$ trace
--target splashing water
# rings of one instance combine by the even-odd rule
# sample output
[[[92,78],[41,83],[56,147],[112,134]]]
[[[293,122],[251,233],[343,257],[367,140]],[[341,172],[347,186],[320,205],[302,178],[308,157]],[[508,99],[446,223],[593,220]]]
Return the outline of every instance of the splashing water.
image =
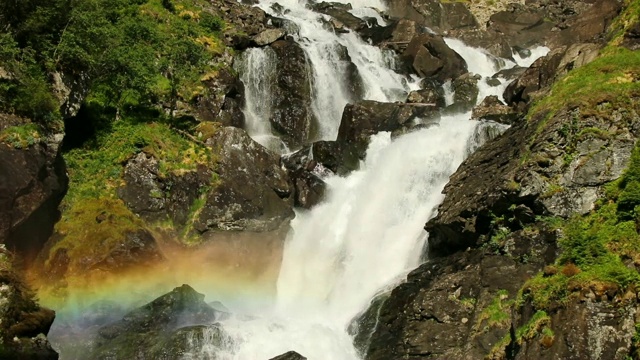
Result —
[[[311,109],[318,120],[318,133],[316,137],[308,140],[332,140],[336,138],[344,106],[350,102],[363,99],[387,102],[404,101],[409,91],[418,89],[418,78],[407,78],[393,71],[393,53],[367,44],[355,33],[336,34],[326,26],[327,16],[315,12],[305,7],[307,1],[285,0],[277,3],[287,9],[286,14],[273,14],[288,21],[294,25],[288,27],[294,38],[304,51],[311,70],[312,79],[312,94]],[[271,136],[267,115],[261,113],[251,113],[252,109],[260,108],[260,102],[254,103],[257,99],[247,97],[245,115],[250,118],[264,123],[258,131],[249,131],[252,136],[260,142],[260,137]],[[254,80],[254,76],[261,76],[261,72],[251,71],[273,65],[263,63],[264,56],[249,56],[244,59],[255,63],[248,63],[241,67],[242,81],[246,84],[259,83],[264,80]],[[363,0],[356,2],[349,1],[354,8],[351,12],[358,16],[369,16],[378,18],[379,24],[382,20],[372,8],[385,9],[383,2],[374,0]],[[273,13],[272,5],[276,4],[275,0],[265,0],[256,5],[268,13]],[[351,88],[357,88],[360,81],[364,90],[362,94],[354,93]],[[357,67],[357,75],[350,74],[349,66],[351,62]],[[255,49],[251,52],[261,52],[266,50]],[[269,91],[260,96],[269,96]]]
[[[240,315],[223,322],[223,327],[235,341],[232,347],[218,352],[218,359],[267,359],[293,349],[311,359],[359,359],[346,328],[352,319],[368,305],[371,298],[382,288],[397,281],[418,264],[426,238],[423,225],[434,213],[443,196],[441,192],[449,177],[470,151],[478,145],[473,134],[480,123],[468,120],[466,115],[444,116],[440,125],[409,134],[392,141],[389,133],[380,133],[373,137],[362,169],[345,178],[335,176],[327,179],[329,193],[325,201],[311,210],[298,212],[286,243],[278,284],[276,305],[269,309],[259,309],[259,317],[250,319]]]

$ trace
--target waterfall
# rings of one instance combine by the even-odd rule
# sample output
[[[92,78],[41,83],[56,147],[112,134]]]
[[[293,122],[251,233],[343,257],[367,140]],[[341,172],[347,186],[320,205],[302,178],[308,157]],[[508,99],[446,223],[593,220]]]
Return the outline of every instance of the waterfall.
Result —
[[[255,309],[232,309],[233,315],[221,323],[230,339],[222,349],[209,346],[192,347],[185,358],[208,358],[222,360],[268,359],[294,349],[310,359],[355,360],[360,358],[347,331],[352,320],[367,307],[377,293],[396,284],[419,264],[427,239],[423,226],[435,213],[444,196],[442,191],[450,176],[465,158],[484,142],[505,129],[504,125],[470,121],[471,113],[444,114],[437,125],[396,138],[385,132],[373,135],[362,168],[346,177],[332,176],[325,178],[327,193],[324,201],[310,210],[297,210],[286,240],[274,304]],[[285,0],[278,3],[289,10],[283,17],[297,26],[296,40],[304,50],[313,72],[312,109],[319,120],[320,139],[335,139],[343,106],[354,97],[345,82],[346,58],[341,52],[347,50],[349,60],[355,64],[362,84],[364,98],[388,102],[403,100],[409,90],[416,88],[417,79],[408,80],[392,71],[392,58],[384,52],[364,42],[354,33],[336,35],[322,27],[324,17],[304,7],[304,2]],[[245,111],[258,120],[267,120],[269,85],[252,78],[257,75],[269,76],[273,64],[268,49],[253,50],[243,57],[242,78],[247,88],[266,89],[260,94],[247,94],[248,103]],[[465,58],[471,71],[480,74],[478,103],[487,95],[501,95],[508,82],[491,87],[486,80],[502,68],[516,66],[514,62],[496,58],[481,50],[468,47],[457,40],[447,39],[447,43]],[[383,7],[381,2],[361,0],[354,5],[360,8]],[[253,137],[268,128],[252,123]],[[271,11],[272,0],[265,0],[258,5],[266,11]],[[447,87],[448,104],[454,100],[450,82]],[[353,14],[372,14],[369,10],[353,10]]]
[[[405,100],[409,91],[418,89],[418,78],[409,79],[393,71],[393,54],[368,44],[353,32],[338,34],[327,28],[326,20],[327,16],[317,13],[305,7],[306,1],[290,0],[276,1],[287,10],[282,14],[275,14],[272,6],[277,2],[273,0],[265,0],[256,5],[267,12],[284,19],[291,25],[287,27],[291,34],[304,51],[311,70],[313,79],[312,90],[311,109],[318,120],[318,134],[309,141],[336,139],[344,106],[348,103],[363,99],[389,102]],[[241,79],[247,87],[263,82],[261,71],[271,71],[278,64],[274,56],[268,55],[268,50],[252,49],[241,60],[241,65],[237,67],[241,74]],[[268,139],[271,134],[268,117],[261,113],[253,113],[248,102],[260,106],[259,102],[247,99],[245,114],[251,123],[248,127],[249,134],[259,142],[263,142],[265,135]],[[356,2],[350,2],[354,8],[351,12],[356,16],[365,16],[379,18],[378,22],[384,22],[373,8],[384,9],[383,3],[375,0],[364,0]],[[357,71],[353,75],[350,68],[354,64]],[[353,88],[363,88],[363,92],[353,91]],[[267,97],[270,92],[264,92],[261,96]]]
[[[254,318],[238,315],[222,323],[223,327],[234,341],[227,349],[217,349],[217,359],[267,359],[293,349],[311,359],[355,360],[359,358],[347,330],[350,321],[368,305],[371,298],[381,289],[400,280],[409,271],[417,266],[427,237],[423,229],[424,223],[432,216],[443,197],[441,192],[451,175],[469,152],[479,145],[474,141],[483,139],[474,135],[482,123],[468,120],[468,115],[443,116],[440,125],[408,134],[392,141],[389,133],[384,132],[373,136],[362,169],[346,177],[334,176],[326,179],[329,191],[325,201],[309,211],[298,211],[287,240],[278,285],[278,294],[274,308],[259,310],[259,317]]]
[[[267,47],[265,48],[251,48],[242,53],[234,64],[235,69],[241,74],[240,78],[245,86],[245,105],[244,109],[245,121],[245,129],[252,138],[262,145],[274,151],[284,151],[284,145],[280,139],[272,134],[269,119],[272,113],[273,99],[272,95],[276,76],[277,58],[275,52],[271,49]]]

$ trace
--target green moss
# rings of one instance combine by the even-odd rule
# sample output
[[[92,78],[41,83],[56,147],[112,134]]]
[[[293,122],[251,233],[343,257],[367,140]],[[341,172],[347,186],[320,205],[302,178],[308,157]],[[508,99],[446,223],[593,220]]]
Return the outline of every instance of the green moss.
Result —
[[[50,256],[54,256],[58,249],[66,249],[70,258],[80,262],[90,260],[97,261],[111,253],[123,240],[127,234],[144,228],[144,222],[130,211],[120,199],[100,197],[85,199],[73,203],[71,207],[65,211],[61,220],[56,224],[55,231],[63,236],[60,241],[55,244],[49,252]],[[86,270],[73,268],[78,264],[73,263],[70,270]]]
[[[39,125],[32,123],[23,125],[10,127],[0,132],[0,141],[9,145],[17,149],[27,148],[40,142],[42,138],[42,131]]]
[[[640,61],[640,51],[632,51],[619,47],[608,47],[602,51],[601,55],[591,63],[572,71],[553,85],[550,94],[535,104],[530,114],[534,114],[544,111],[550,111],[551,117],[558,109],[581,107],[597,110],[597,105],[608,101],[614,108],[629,104],[630,97],[640,95],[640,83],[634,80],[640,76],[638,65]],[[607,113],[609,109],[604,109],[602,113]]]
[[[496,295],[488,306],[484,308],[478,317],[476,324],[474,327],[474,331],[479,332],[487,331],[489,328],[496,327],[504,328],[508,326],[510,321],[510,310],[514,303],[514,300],[508,300],[508,292],[505,290],[499,290]]]
[[[215,159],[210,149],[185,138],[171,129],[168,124],[158,123],[136,122],[132,120],[124,119],[113,124],[111,128],[100,133],[94,143],[82,148],[74,149],[64,154],[68,169],[70,180],[70,190],[63,203],[70,204],[86,199],[115,196],[115,189],[122,184],[123,163],[139,152],[144,152],[159,161],[159,177],[165,177],[171,173],[178,174],[189,171],[195,170],[198,164],[213,164]]]
[[[543,333],[550,324],[551,320],[547,313],[543,311],[537,311],[527,323],[521,327],[516,330],[516,342],[521,345],[523,342],[531,340],[539,334]],[[551,331],[551,335],[553,331],[549,330],[546,330],[547,334]]]

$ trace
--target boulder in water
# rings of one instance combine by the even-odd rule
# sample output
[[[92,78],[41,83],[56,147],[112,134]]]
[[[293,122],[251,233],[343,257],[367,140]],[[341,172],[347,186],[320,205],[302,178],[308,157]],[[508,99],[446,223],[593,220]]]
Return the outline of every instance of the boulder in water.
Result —
[[[482,103],[474,108],[472,112],[472,119],[480,119],[489,120],[504,124],[511,125],[521,116],[511,108],[500,101],[497,96],[486,96]]]
[[[281,29],[276,28],[274,29],[268,29],[264,30],[255,36],[253,37],[253,41],[259,46],[263,46],[268,45],[280,39],[285,36],[285,31]]]
[[[275,52],[278,60],[278,65],[276,71],[276,85],[273,91],[273,111],[269,120],[274,131],[280,135],[289,147],[298,147],[304,143],[312,132],[315,122],[311,107],[311,82],[304,51],[294,40],[278,40],[270,45]]]
[[[448,46],[440,36],[429,34],[421,34],[414,37],[409,43],[402,57],[407,64],[412,67],[415,72],[422,77],[427,77],[436,79],[441,82],[458,77],[467,72],[467,66],[463,58]]]
[[[268,360],[306,360],[307,358],[294,351],[290,351],[288,352],[283,354],[272,358]]]
[[[215,336],[210,337],[219,343],[210,345],[220,345],[225,336],[221,329],[213,324],[218,318],[218,313],[204,302],[204,295],[197,292],[188,285],[183,285],[139,308],[128,313],[122,320],[100,328],[96,342],[96,346],[89,358],[94,359],[177,359],[182,358],[188,351],[189,340],[197,346],[199,335],[206,331],[214,332]]]
[[[479,92],[478,81],[482,78],[478,75],[467,73],[457,78],[451,83],[454,91],[454,103],[449,107],[456,112],[465,112],[471,110],[476,103]]]

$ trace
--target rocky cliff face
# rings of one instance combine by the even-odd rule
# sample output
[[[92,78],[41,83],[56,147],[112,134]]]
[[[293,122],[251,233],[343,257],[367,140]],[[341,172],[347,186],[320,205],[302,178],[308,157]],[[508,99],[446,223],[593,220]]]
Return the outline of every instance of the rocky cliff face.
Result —
[[[429,261],[411,273],[406,280],[362,316],[361,325],[375,312],[379,312],[379,323],[372,329],[365,359],[407,358],[508,359],[587,359],[624,359],[637,357],[638,274],[635,250],[621,250],[638,240],[634,215],[626,201],[635,169],[635,156],[639,117],[637,80],[623,81],[623,77],[637,78],[636,59],[626,64],[623,58],[637,58],[637,54],[616,46],[634,26],[614,21],[606,34],[602,32],[618,13],[620,4],[616,2],[589,4],[568,3],[561,5],[531,2],[522,21],[544,8],[552,22],[558,21],[566,27],[546,40],[556,49],[537,62],[510,85],[504,96],[511,106],[528,114],[501,136],[482,147],[467,159],[451,178],[436,217],[428,221],[425,227],[429,234]],[[492,16],[486,27],[495,29],[501,18],[521,11],[514,5],[512,9]],[[589,42],[565,47],[561,39],[576,30],[582,34],[573,38]],[[568,6],[592,22],[584,26],[581,18],[557,10],[556,6]],[[618,21],[625,19],[635,6],[628,3]],[[518,34],[519,30],[504,28],[502,34]],[[605,46],[598,40],[607,35],[610,42]],[[619,231],[627,226],[632,227],[624,237]],[[612,69],[611,77],[602,72],[603,68]]]

